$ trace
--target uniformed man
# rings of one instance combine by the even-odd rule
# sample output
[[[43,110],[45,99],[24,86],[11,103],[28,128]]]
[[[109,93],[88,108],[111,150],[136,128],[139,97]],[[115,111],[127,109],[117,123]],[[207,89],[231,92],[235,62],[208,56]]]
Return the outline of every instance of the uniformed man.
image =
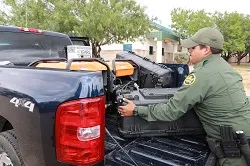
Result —
[[[197,114],[208,136],[217,140],[221,140],[220,129],[220,125],[232,125],[233,131],[242,130],[249,139],[250,133],[250,102],[244,91],[241,75],[236,72],[220,55],[224,41],[224,37],[217,29],[211,28],[201,28],[195,35],[188,39],[183,40],[181,43],[183,47],[188,48],[190,55],[190,60],[193,65],[194,63],[194,69],[185,80],[182,87],[180,87],[174,96],[170,99],[168,103],[160,103],[155,105],[141,106],[137,106],[132,102],[126,99],[124,99],[128,104],[125,106],[120,106],[119,109],[121,116],[130,116],[137,115],[149,121],[172,121],[177,119],[186,113],[189,109],[193,108]],[[219,156],[218,165],[229,166],[243,166],[247,165],[245,158],[242,154],[240,157],[231,157]],[[213,153],[217,154],[217,152],[211,149]]]

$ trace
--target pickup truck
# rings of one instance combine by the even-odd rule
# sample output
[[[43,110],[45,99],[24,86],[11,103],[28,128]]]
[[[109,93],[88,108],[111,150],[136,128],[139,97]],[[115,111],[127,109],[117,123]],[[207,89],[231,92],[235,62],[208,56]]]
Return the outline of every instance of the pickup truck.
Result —
[[[134,165],[177,166],[181,165],[190,166],[210,166],[214,165],[216,159],[210,152],[203,135],[199,136],[181,136],[124,138],[119,134],[117,126],[117,111],[105,111],[105,103],[109,109],[116,110],[116,107],[106,101],[108,98],[114,100],[115,96],[109,94],[105,91],[110,88],[103,73],[99,71],[79,70],[47,68],[39,68],[34,66],[37,62],[52,61],[62,61],[67,63],[65,47],[73,44],[74,39],[79,43],[80,38],[72,38],[72,41],[67,35],[59,33],[39,30],[31,28],[25,28],[5,26],[0,26],[0,101],[1,105],[0,116],[0,165],[9,166],[38,166],[95,165],[125,165],[129,166]],[[93,59],[105,65],[107,64],[103,60]]]

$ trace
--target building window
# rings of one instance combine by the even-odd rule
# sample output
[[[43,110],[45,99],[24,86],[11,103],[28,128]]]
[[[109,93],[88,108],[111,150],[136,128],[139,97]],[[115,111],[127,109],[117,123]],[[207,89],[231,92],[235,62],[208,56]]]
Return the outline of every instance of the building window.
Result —
[[[149,46],[149,55],[153,55],[153,46]]]
[[[162,48],[162,56],[164,56],[164,48]]]

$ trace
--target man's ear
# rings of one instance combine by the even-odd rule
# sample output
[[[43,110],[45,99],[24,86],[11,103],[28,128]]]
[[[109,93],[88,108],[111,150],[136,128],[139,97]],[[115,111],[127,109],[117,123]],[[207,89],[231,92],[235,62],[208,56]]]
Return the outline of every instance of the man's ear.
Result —
[[[205,55],[209,55],[212,54],[211,49],[211,47],[209,46],[205,46],[204,49],[204,53]]]

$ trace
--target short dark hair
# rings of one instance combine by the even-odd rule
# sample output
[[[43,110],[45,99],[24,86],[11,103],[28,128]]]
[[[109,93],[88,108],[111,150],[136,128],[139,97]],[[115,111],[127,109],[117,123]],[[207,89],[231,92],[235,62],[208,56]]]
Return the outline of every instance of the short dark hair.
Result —
[[[222,53],[223,50],[222,49],[218,49],[216,48],[210,47],[212,54],[218,54]],[[207,47],[204,45],[199,45],[200,47],[200,49]]]
[[[223,50],[221,49],[219,49],[211,47],[210,49],[211,49],[212,54],[218,54],[222,53]]]

